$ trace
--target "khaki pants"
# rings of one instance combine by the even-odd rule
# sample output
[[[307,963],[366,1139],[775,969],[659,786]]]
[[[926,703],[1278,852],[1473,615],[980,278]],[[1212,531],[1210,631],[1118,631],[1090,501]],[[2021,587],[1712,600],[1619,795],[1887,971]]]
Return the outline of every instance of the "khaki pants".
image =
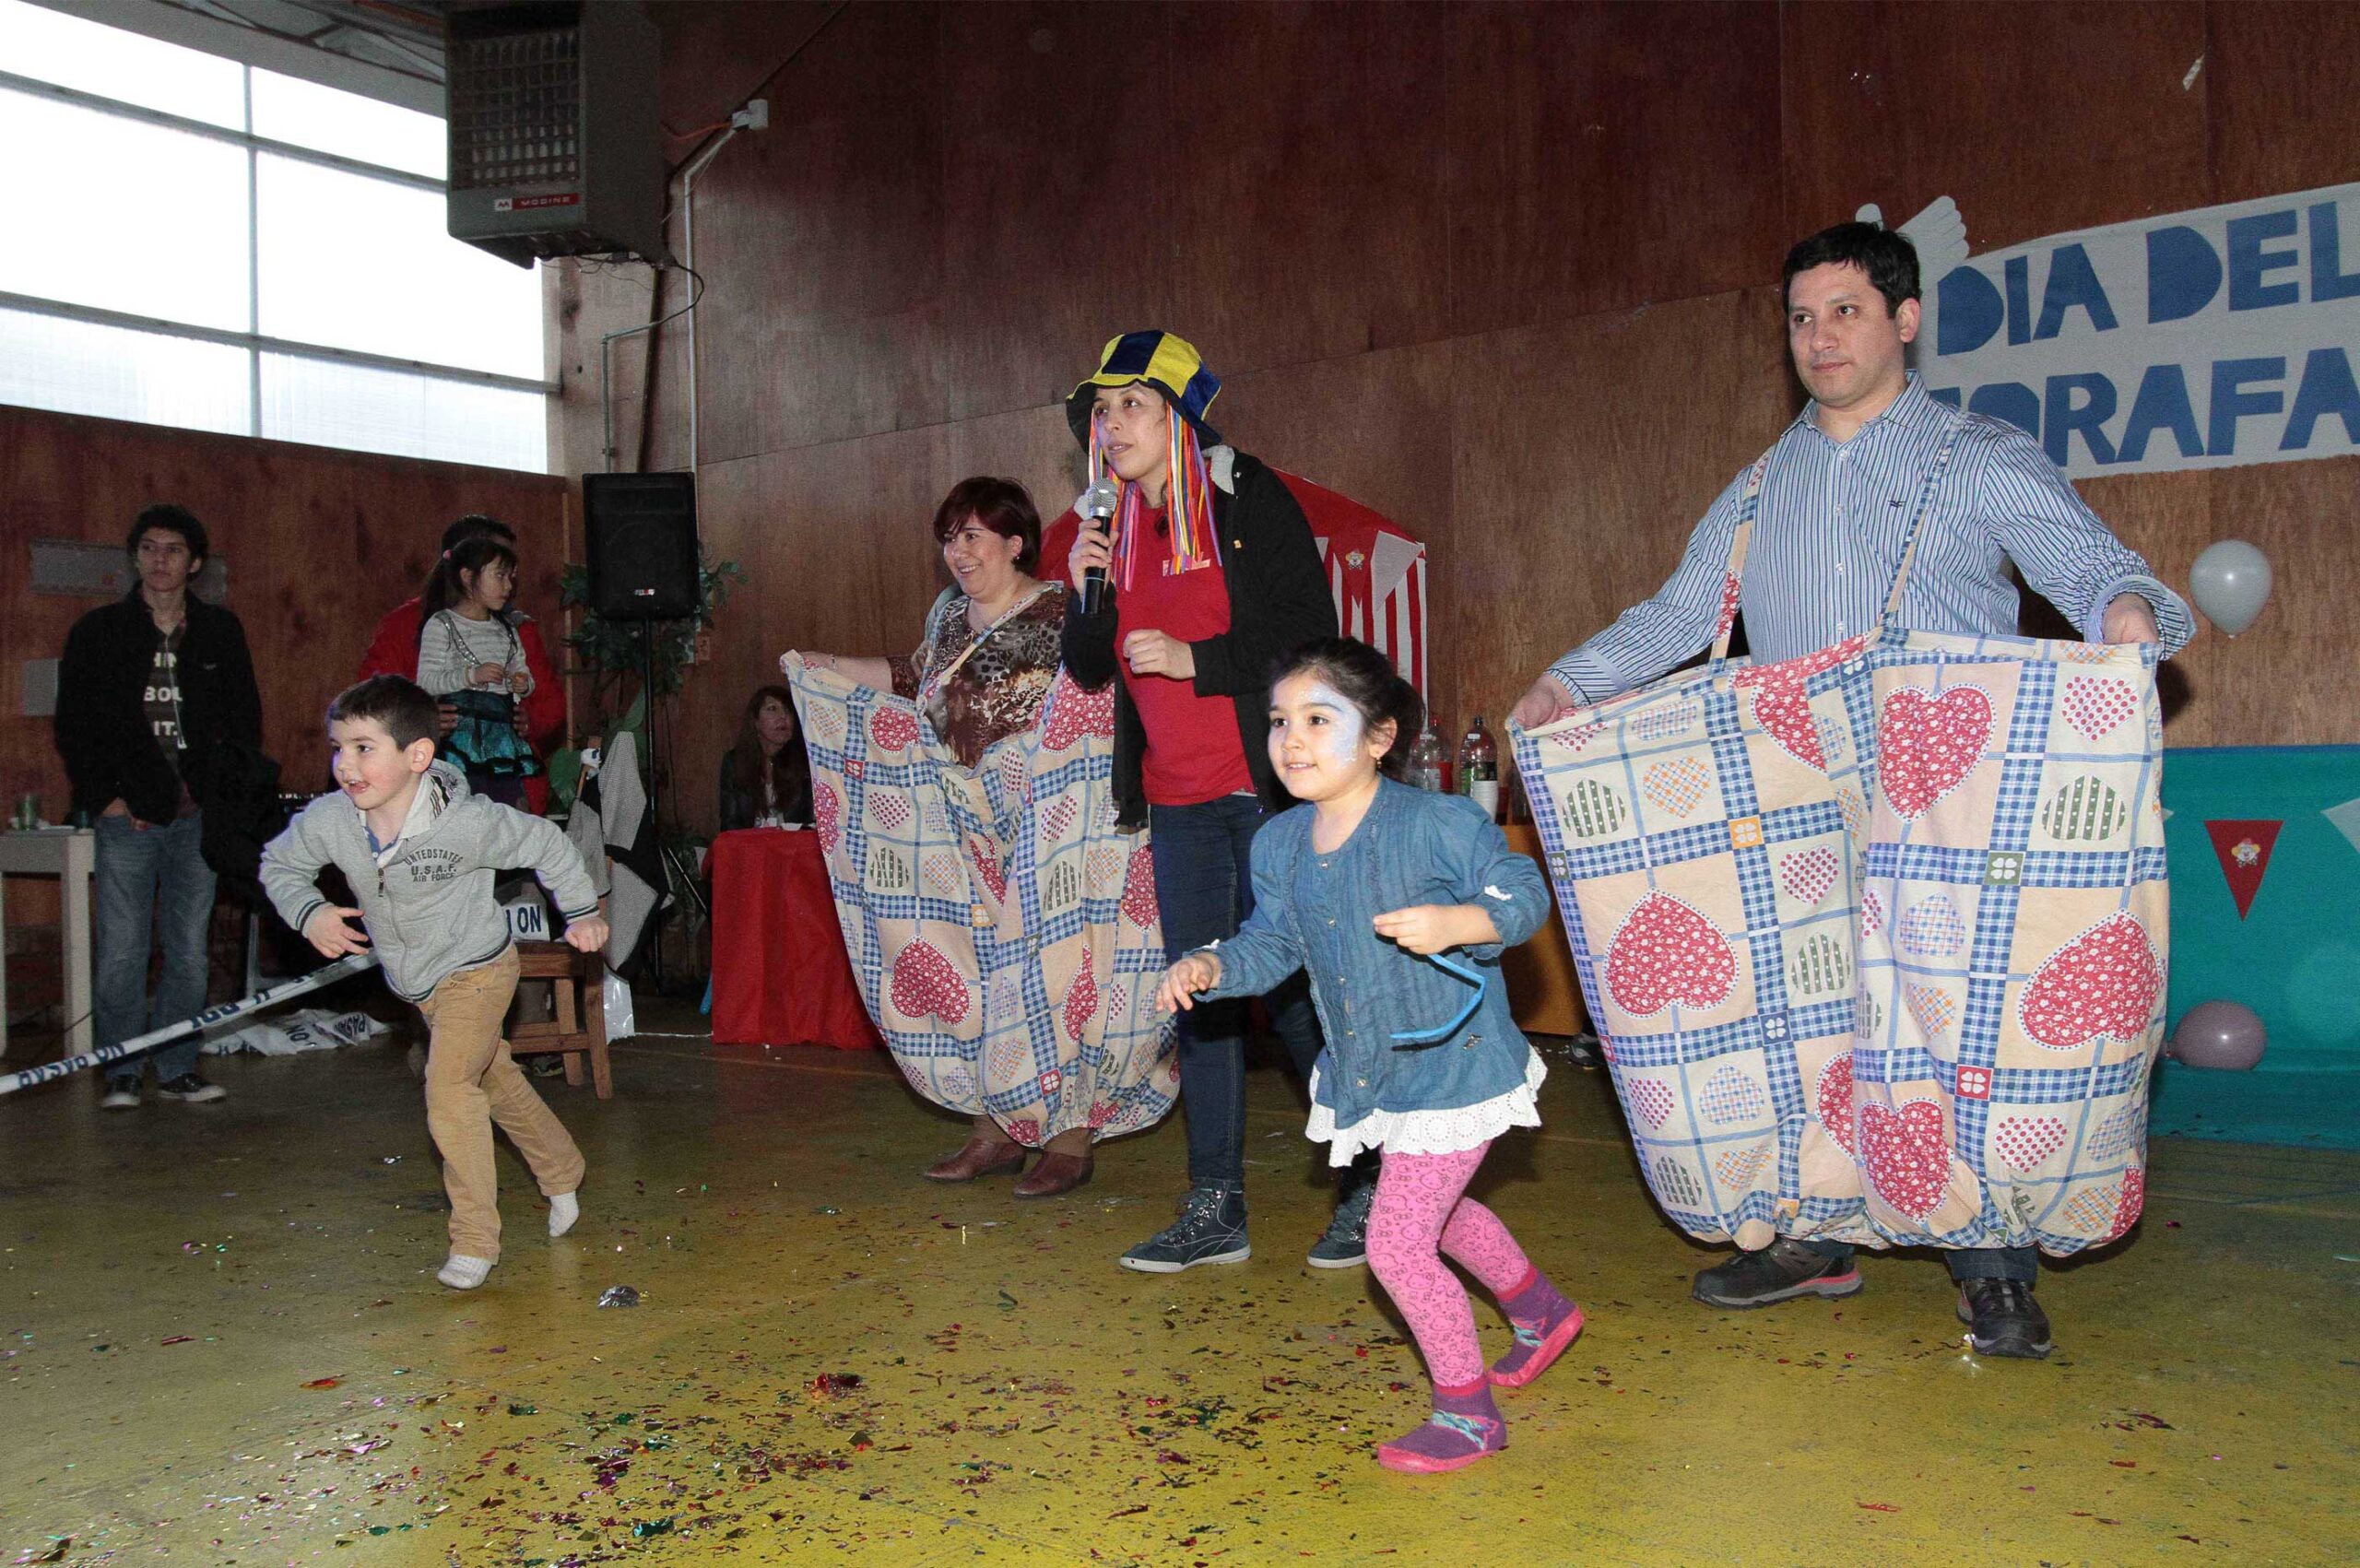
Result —
[[[519,978],[520,961],[513,947],[496,961],[447,976],[419,1007],[431,1030],[424,1088],[430,1130],[443,1158],[445,1186],[452,1211],[449,1230],[454,1253],[497,1261],[500,1232],[492,1127],[495,1122],[513,1141],[545,1196],[576,1191],[584,1172],[584,1161],[571,1136],[514,1065],[502,1027]]]

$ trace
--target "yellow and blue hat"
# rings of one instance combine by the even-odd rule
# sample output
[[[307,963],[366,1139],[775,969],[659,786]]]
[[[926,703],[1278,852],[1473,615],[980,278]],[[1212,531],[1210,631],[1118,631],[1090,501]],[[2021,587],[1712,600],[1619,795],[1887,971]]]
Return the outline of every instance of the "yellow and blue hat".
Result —
[[[1120,336],[1107,342],[1097,371],[1077,385],[1068,401],[1068,422],[1078,442],[1088,448],[1095,389],[1143,383],[1154,387],[1198,433],[1201,445],[1220,445],[1221,437],[1207,420],[1208,410],[1220,391],[1221,382],[1206,368],[1196,348],[1177,336],[1159,330],[1146,330]]]

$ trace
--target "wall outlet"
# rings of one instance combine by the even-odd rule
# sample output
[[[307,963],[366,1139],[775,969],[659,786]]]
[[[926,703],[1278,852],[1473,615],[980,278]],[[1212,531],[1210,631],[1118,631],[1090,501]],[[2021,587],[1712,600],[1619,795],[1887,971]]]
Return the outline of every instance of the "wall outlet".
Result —
[[[753,99],[732,116],[732,124],[739,129],[759,130],[767,128],[769,122],[768,105],[766,99]]]

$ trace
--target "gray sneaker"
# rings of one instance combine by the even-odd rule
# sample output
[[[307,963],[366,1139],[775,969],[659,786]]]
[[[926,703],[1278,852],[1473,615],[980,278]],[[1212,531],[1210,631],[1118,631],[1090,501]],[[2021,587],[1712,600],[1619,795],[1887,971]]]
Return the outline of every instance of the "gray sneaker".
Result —
[[[140,1079],[118,1079],[109,1081],[100,1102],[101,1108],[108,1110],[123,1110],[136,1109],[141,1102]]]
[[[1179,1217],[1171,1226],[1121,1256],[1121,1266],[1142,1272],[1174,1273],[1200,1265],[1243,1262],[1251,1256],[1243,1193],[1212,1188],[1192,1188],[1181,1204]]]
[[[1368,1179],[1340,1197],[1325,1232],[1307,1253],[1305,1263],[1315,1268],[1339,1269],[1363,1266],[1366,1261],[1366,1233],[1376,1182]]]
[[[193,1103],[211,1102],[226,1098],[226,1090],[205,1079],[192,1071],[169,1081],[159,1083],[157,1091],[159,1098]]]

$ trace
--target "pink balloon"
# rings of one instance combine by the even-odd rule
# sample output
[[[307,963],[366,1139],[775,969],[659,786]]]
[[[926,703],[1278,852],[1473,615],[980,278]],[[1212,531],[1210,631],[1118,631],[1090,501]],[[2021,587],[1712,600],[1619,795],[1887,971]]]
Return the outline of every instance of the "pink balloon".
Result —
[[[2171,1037],[2168,1053],[2190,1067],[2224,1070],[2250,1070],[2260,1062],[2266,1045],[2267,1029],[2253,1009],[2236,1001],[2214,999],[2199,1004],[2184,1015]]]

